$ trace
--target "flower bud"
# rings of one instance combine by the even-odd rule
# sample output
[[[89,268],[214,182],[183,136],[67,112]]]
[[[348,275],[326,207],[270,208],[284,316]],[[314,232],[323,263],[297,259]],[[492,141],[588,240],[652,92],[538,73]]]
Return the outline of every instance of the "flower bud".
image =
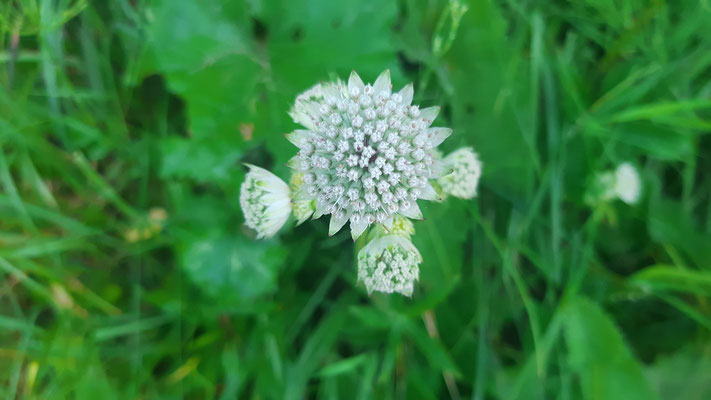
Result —
[[[241,187],[240,204],[247,226],[258,232],[258,238],[268,238],[273,236],[285,223],[291,212],[290,190],[286,183],[269,171],[250,164],[245,164],[250,168]]]
[[[628,163],[624,163],[619,165],[615,172],[615,177],[614,192],[619,199],[628,204],[634,204],[638,202],[641,191],[641,184],[639,175],[635,167]]]
[[[641,192],[641,183],[639,175],[635,167],[629,163],[622,163],[613,171],[608,171],[598,174],[592,184],[588,189],[586,195],[586,203],[593,205],[602,201],[607,201],[619,199],[628,204],[632,205],[638,202]]]
[[[443,159],[445,166],[451,169],[451,173],[438,179],[438,181],[444,193],[463,199],[470,199],[476,196],[479,179],[482,171],[482,164],[477,155],[470,146],[456,150]]]
[[[416,248],[408,238],[400,235],[385,235],[372,240],[358,252],[358,280],[363,281],[369,294],[375,291],[386,293],[396,292],[406,296],[411,296],[414,286],[414,281],[418,280],[419,274],[418,264],[422,262],[422,257]]]

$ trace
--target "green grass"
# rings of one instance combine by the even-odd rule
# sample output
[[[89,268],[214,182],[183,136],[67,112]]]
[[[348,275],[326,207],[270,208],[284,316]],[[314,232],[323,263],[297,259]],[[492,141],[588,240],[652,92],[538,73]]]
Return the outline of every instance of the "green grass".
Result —
[[[0,10],[0,399],[157,399],[161,398],[346,399],[711,399],[711,27],[711,2],[686,0],[422,1],[212,0],[150,1],[2,0]],[[290,222],[276,238],[259,242],[243,224],[238,198],[246,161],[262,166],[288,180],[286,162],[296,151],[282,136],[297,127],[286,114],[296,95],[318,81],[348,76],[352,69],[369,81],[388,68],[397,88],[413,80],[418,104],[444,107],[435,125],[452,127],[455,133],[442,145],[446,153],[466,144],[474,147],[485,164],[478,199],[421,204],[426,220],[416,223],[414,241],[424,258],[413,298],[367,293],[356,279],[353,245],[347,230],[329,239],[326,218],[295,227]],[[596,176],[626,161],[636,165],[644,182],[640,204],[585,201]]]

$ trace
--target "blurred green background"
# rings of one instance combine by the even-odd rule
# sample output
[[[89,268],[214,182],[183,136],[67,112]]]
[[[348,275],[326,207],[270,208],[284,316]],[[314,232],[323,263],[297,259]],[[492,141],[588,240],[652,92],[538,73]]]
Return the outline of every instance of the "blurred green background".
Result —
[[[711,3],[707,0],[501,0],[497,1],[329,0],[1,0],[0,5],[0,397],[7,399],[353,399],[711,399],[711,100]],[[462,145],[473,145],[485,164],[478,199],[420,203],[427,221],[417,222],[414,241],[424,258],[413,298],[367,293],[357,281],[352,242],[347,229],[328,239],[326,217],[297,227],[290,222],[275,239],[259,242],[243,224],[238,198],[246,161],[268,168],[288,181],[286,162],[297,151],[282,136],[297,127],[286,114],[296,95],[321,80],[346,78],[352,69],[368,81],[390,68],[395,88],[414,81],[416,104],[444,107],[434,126],[451,126],[455,133],[441,146],[446,153]],[[596,175],[626,161],[637,165],[644,183],[641,201],[633,207],[618,201],[591,203],[584,198]]]

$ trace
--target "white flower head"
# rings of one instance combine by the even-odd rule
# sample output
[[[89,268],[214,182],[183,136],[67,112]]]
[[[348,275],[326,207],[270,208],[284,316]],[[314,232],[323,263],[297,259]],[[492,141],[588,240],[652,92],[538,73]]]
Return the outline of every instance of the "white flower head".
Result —
[[[622,163],[615,171],[615,176],[614,193],[619,199],[628,204],[636,204],[639,199],[641,192],[641,183],[639,175],[635,167],[629,163]]]
[[[389,71],[384,71],[373,84],[365,84],[354,71],[346,84],[342,81],[318,84],[297,98],[290,114],[295,121],[306,128],[287,135],[288,139],[299,148],[298,155],[291,159],[288,165],[303,175],[304,184],[293,197],[295,201],[315,200],[314,218],[331,213],[329,235],[336,234],[349,220],[353,239],[359,237],[371,223],[379,223],[386,227],[392,226],[394,214],[421,220],[422,215],[417,204],[418,199],[433,200],[438,197],[428,180],[438,178],[445,170],[441,161],[432,156],[432,150],[451,134],[451,128],[430,128],[439,111],[439,107],[422,109],[412,104],[413,88],[411,83],[398,92],[392,93]]]
[[[419,252],[409,239],[400,235],[386,235],[374,239],[361,249],[358,255],[358,280],[363,281],[369,294],[375,291],[386,293],[398,292],[406,296],[411,296],[414,287],[414,283],[419,277],[419,270],[418,265],[423,261]]]
[[[246,163],[250,170],[247,174],[241,187],[240,200],[240,205],[246,221],[247,226],[257,231],[259,238],[268,238],[274,236],[287,220],[291,212],[291,206],[290,191],[288,185],[272,173],[262,168]]]
[[[477,195],[477,189],[482,170],[482,163],[471,147],[465,147],[457,150],[445,157],[443,161],[448,168],[451,168],[452,172],[438,179],[438,181],[444,193],[463,199],[471,199]]]

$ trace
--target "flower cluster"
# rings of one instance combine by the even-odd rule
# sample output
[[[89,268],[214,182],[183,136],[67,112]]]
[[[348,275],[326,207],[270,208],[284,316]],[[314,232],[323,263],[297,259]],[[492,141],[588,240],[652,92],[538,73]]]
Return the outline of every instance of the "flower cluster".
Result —
[[[376,290],[385,293],[397,292],[410,297],[414,287],[414,281],[418,280],[419,274],[418,264],[422,262],[422,257],[410,240],[405,237],[393,234],[374,238],[358,253],[358,279],[364,283],[369,294]]]
[[[294,170],[289,185],[268,171],[252,165],[241,188],[241,206],[247,225],[256,231],[259,238],[273,236],[284,224],[293,211],[298,226],[310,217],[316,218],[331,214],[329,235],[336,234],[348,221],[354,241],[370,226],[376,224],[358,245],[365,244],[357,255],[358,279],[363,282],[368,292],[400,293],[407,296],[412,294],[422,257],[410,239],[415,229],[410,219],[423,219],[417,200],[441,200],[440,192],[463,198],[475,197],[482,164],[471,148],[459,149],[442,160],[436,148],[452,133],[451,129],[430,127],[439,112],[439,106],[422,109],[412,103],[414,87],[410,84],[396,92],[392,91],[389,70],[379,76],[373,84],[365,84],[354,71],[347,82],[338,81],[318,84],[297,97],[290,116],[305,128],[286,135],[287,139],[298,148],[298,153],[286,164]]]
[[[438,181],[444,193],[463,199],[471,199],[477,195],[477,189],[482,170],[482,164],[477,155],[471,147],[465,147],[457,150],[446,156],[443,160],[446,166],[452,170],[452,173],[439,178]]]
[[[639,199],[641,192],[641,183],[639,175],[635,167],[628,163],[622,163],[615,171],[615,178],[614,193],[619,199],[628,204],[636,204]]]
[[[632,164],[626,162],[621,164],[614,171],[607,171],[598,175],[586,196],[586,202],[593,204],[602,201],[607,201],[617,199],[631,205],[636,204],[639,200],[641,193],[642,186],[638,171]]]
[[[438,196],[428,180],[439,178],[445,171],[442,162],[433,157],[431,151],[452,133],[450,128],[430,128],[439,111],[439,106],[422,109],[412,104],[413,88],[410,84],[396,93],[392,93],[389,70],[378,77],[373,85],[364,83],[354,71],[347,82],[321,83],[297,98],[291,114],[295,121],[306,127],[286,136],[300,150],[288,165],[302,174],[304,184],[295,195],[296,200],[316,200],[314,218],[327,214],[331,215],[329,234],[336,234],[349,220],[353,239],[359,237],[369,225],[377,222],[389,228],[396,214],[419,220],[422,216],[417,203],[417,199],[434,200]]]

